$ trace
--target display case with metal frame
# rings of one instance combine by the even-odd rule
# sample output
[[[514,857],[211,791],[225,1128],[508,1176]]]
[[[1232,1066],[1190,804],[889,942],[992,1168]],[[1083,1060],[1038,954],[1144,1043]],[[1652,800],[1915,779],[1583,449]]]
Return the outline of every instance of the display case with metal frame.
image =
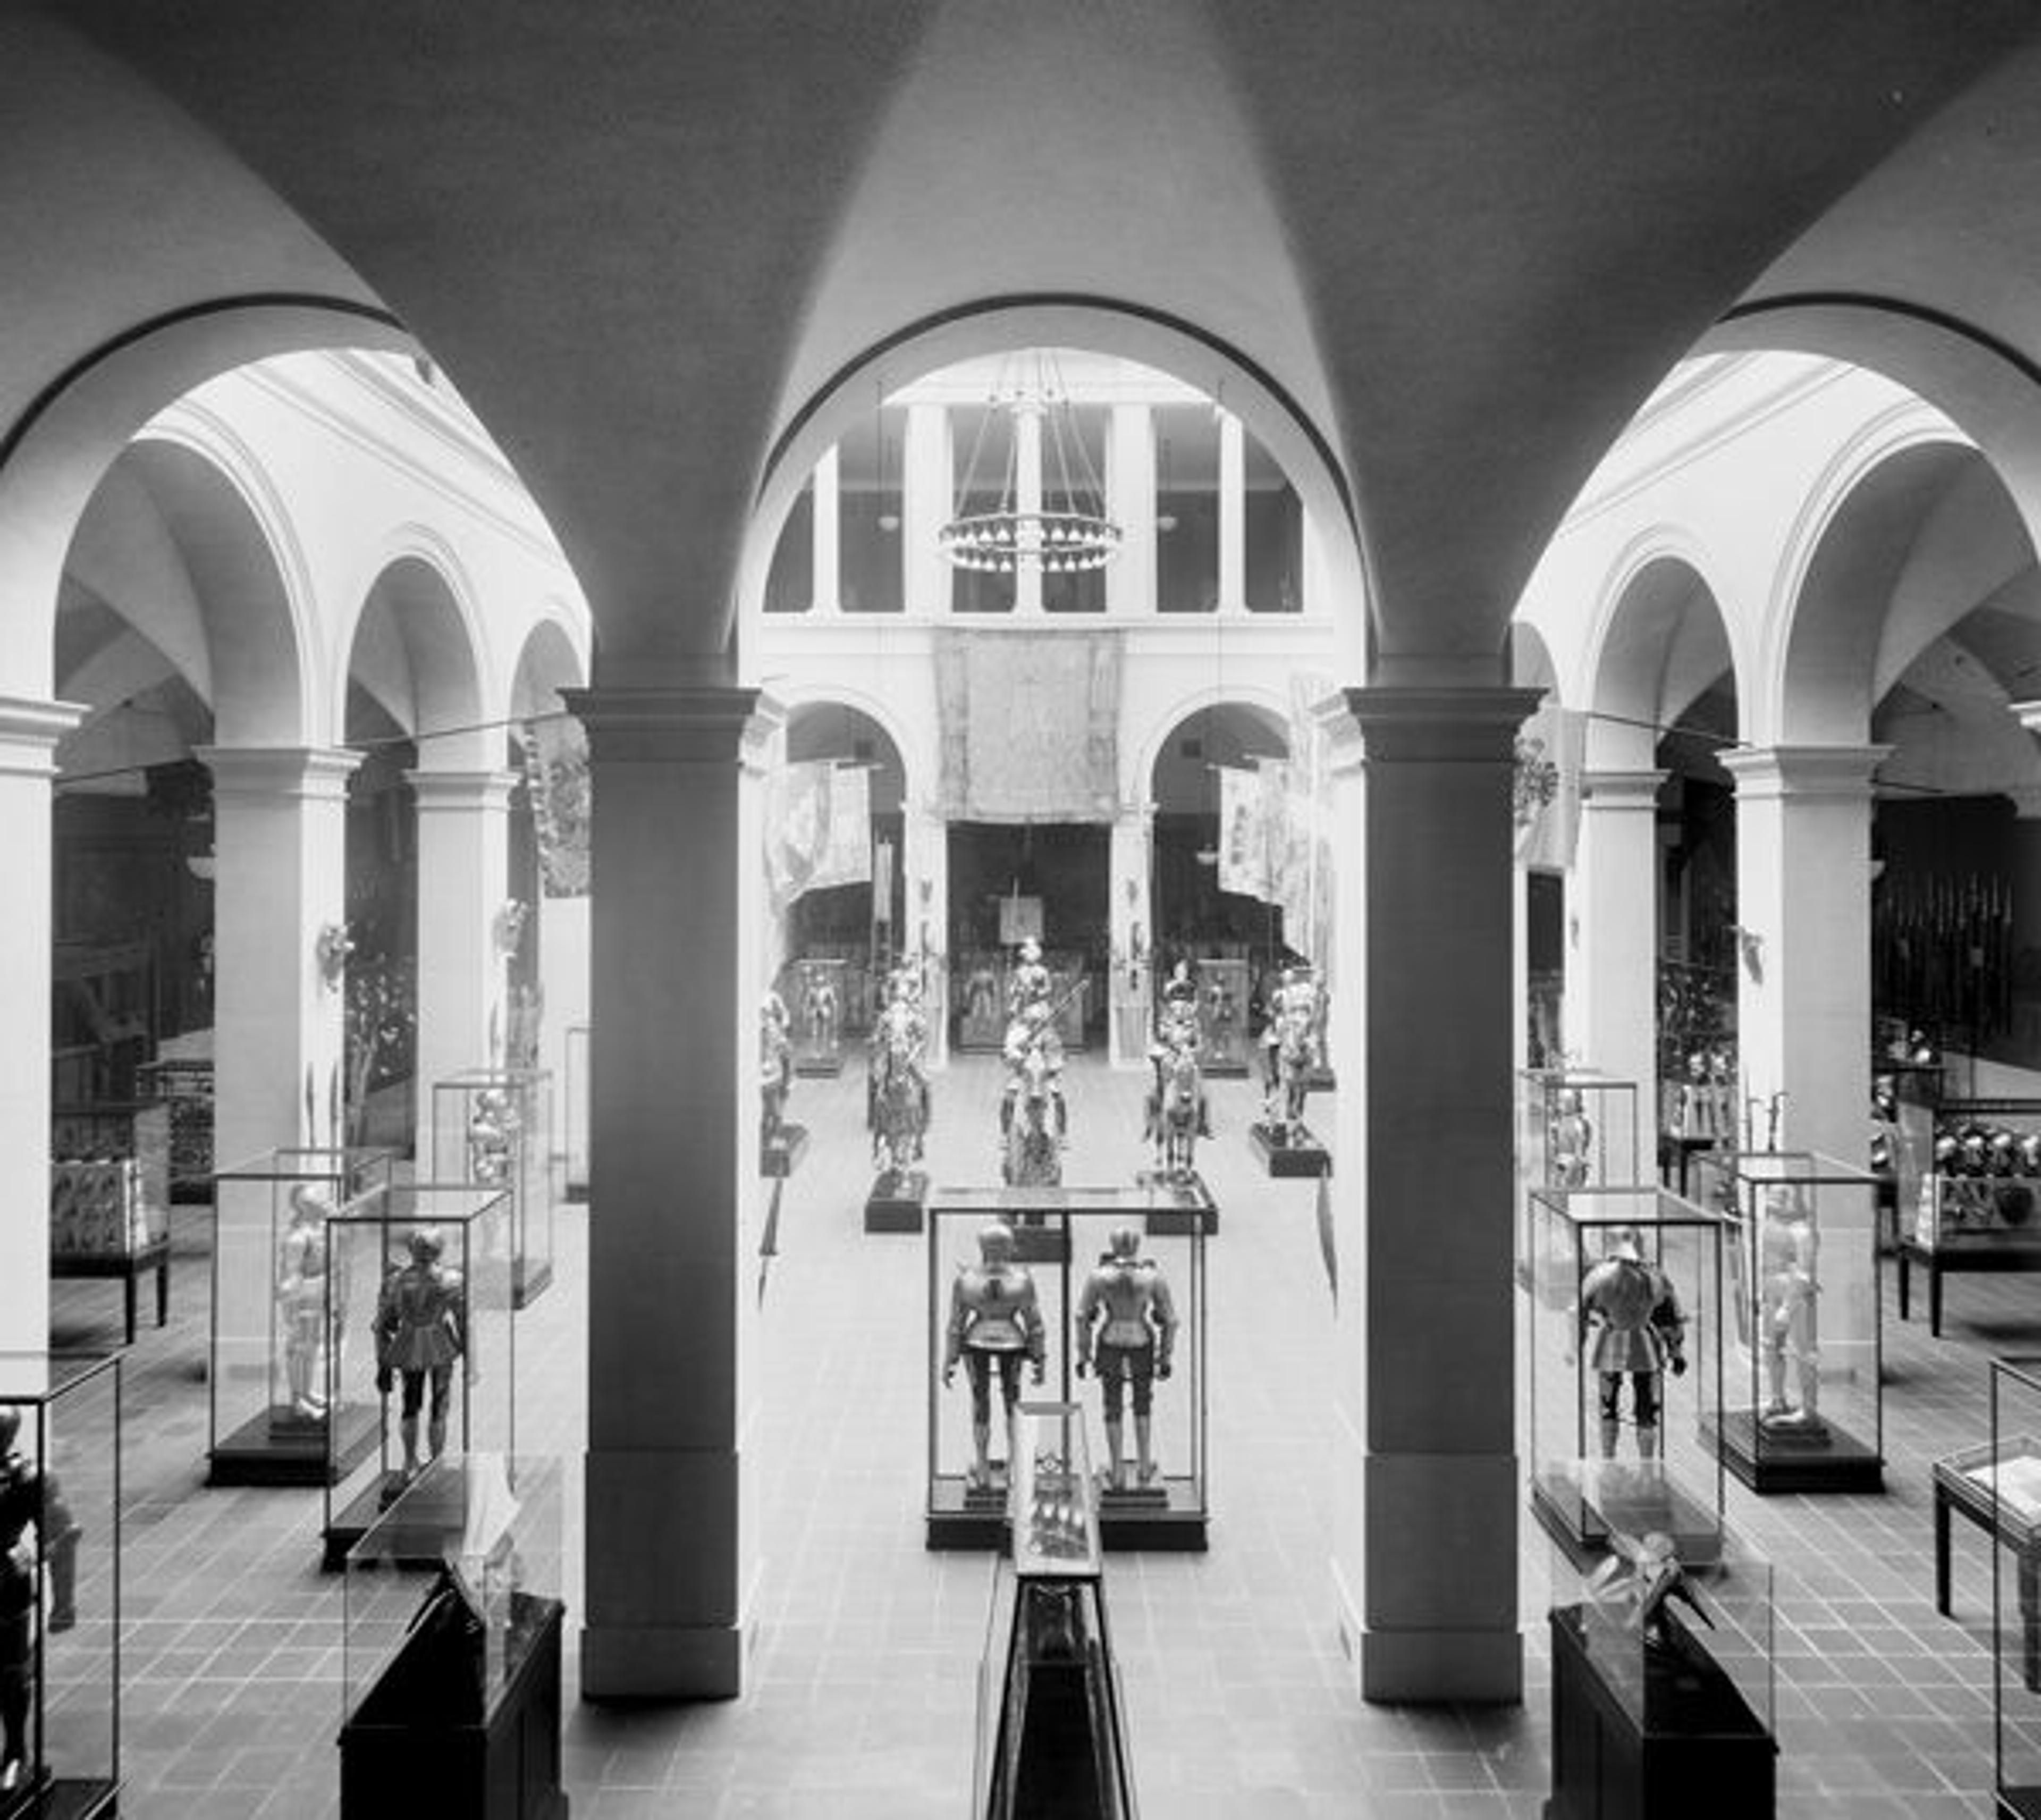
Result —
[[[1009,1489],[1011,1546],[998,1561],[979,1677],[972,1810],[979,1820],[1013,1820],[1049,1813],[1096,1820],[1132,1820],[1137,1808],[1123,1692],[1108,1620],[1103,1559],[1082,1410],[1071,1402],[1022,1402],[1013,1415],[1014,1473]]]
[[[0,1353],[0,1645],[13,1659],[0,1664],[0,1820],[87,1820],[116,1811],[120,1780],[121,1378],[118,1359]]]
[[[336,1419],[326,1401],[327,1361],[334,1337],[327,1322],[325,1281],[330,1264],[330,1221],[341,1210],[371,1211],[389,1188],[394,1158],[384,1147],[293,1147],[267,1150],[222,1169],[214,1175],[212,1319],[208,1379],[209,1402],[208,1481],[216,1485],[319,1485],[373,1444],[365,1425]]]
[[[1555,1540],[1582,1559],[1606,1550],[1612,1532],[1668,1534],[1688,1565],[1704,1562],[1723,1521],[1724,1470],[1718,1441],[1722,1400],[1722,1223],[1713,1214],[1661,1189],[1620,1187],[1532,1190],[1528,1313],[1523,1323],[1532,1509]]]
[[[563,1820],[568,1807],[561,1788],[560,1655],[563,1615],[561,1472],[553,1459],[479,1453],[444,1455],[429,1466],[348,1550],[345,1563],[341,1810],[345,1820],[373,1820],[401,1813]]]
[[[449,1452],[513,1452],[515,1439],[514,1326],[509,1189],[476,1185],[396,1184],[382,1196],[332,1219],[327,1286],[329,1433],[336,1440],[366,1429],[368,1445],[353,1444],[330,1463],[325,1503],[325,1565],[332,1568],[431,1461]]]
[[[1529,1196],[1536,1189],[1645,1185],[1639,1147],[1636,1082],[1589,1069],[1530,1069],[1519,1070],[1516,1078],[1516,1138],[1515,1150],[1520,1227],[1518,1250],[1520,1280],[1527,1280],[1530,1241]]]
[[[2041,1356],[2014,1356],[1991,1361],[1989,1443],[1947,1463],[1961,1472],[1959,1497],[1969,1515],[1989,1513],[1987,1532],[1993,1538],[1992,1595],[1993,1659],[1994,1783],[1997,1812],[2003,1820],[2041,1820]],[[1948,1520],[1938,1509],[1938,1526]]]
[[[808,956],[789,964],[781,990],[790,1013],[795,1072],[800,1076],[834,1078],[844,1067],[845,1034],[851,1005],[848,962],[840,958]]]
[[[569,1026],[564,1036],[563,1173],[563,1199],[570,1204],[586,1203],[589,1197],[592,1106],[589,1088],[591,1027],[585,1024]]]
[[[1017,1403],[1035,1387],[1024,1342],[1014,1364],[973,1355],[969,1339],[978,1314],[999,1303],[987,1291],[982,1234],[996,1223],[1012,1234],[1014,1267],[1025,1270],[1039,1331],[1043,1395],[1093,1401],[1106,1440],[1096,1505],[1108,1547],[1202,1550],[1207,1538],[1205,1230],[1166,1183],[1135,1186],[932,1189],[928,1209],[929,1365],[927,1541],[931,1548],[1003,1547],[1009,1472],[1006,1441],[1007,1383]],[[1020,1285],[1016,1277],[998,1293],[1010,1301]]]
[[[1877,1490],[1882,1483],[1882,1319],[1875,1175],[1816,1152],[1715,1151],[1696,1161],[1697,1201],[1725,1218],[1727,1386],[1719,1437],[1726,1465],[1757,1491]]]
[[[1584,1559],[1562,1543],[1552,1559],[1552,1794],[1543,1810],[1548,1820],[1606,1820],[1606,1817],[1705,1811],[1761,1820],[1775,1812],[1776,1772],[1774,1589],[1772,1565],[1732,1529],[1715,1536],[1705,1559],[1684,1560],[1664,1532],[1612,1532],[1606,1553]]]
[[[509,1189],[513,1297],[519,1309],[529,1305],[551,1284],[555,1270],[555,1206],[551,1174],[555,1105],[552,1075],[548,1069],[477,1069],[465,1070],[437,1082],[433,1090],[433,1181]]]

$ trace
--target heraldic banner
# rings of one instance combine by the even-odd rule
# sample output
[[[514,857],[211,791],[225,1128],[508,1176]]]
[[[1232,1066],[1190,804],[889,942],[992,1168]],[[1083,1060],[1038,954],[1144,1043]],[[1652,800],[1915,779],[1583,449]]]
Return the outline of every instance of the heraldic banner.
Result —
[[[775,910],[783,910],[807,891],[870,881],[872,876],[868,770],[819,761],[789,764],[768,776],[765,787],[765,860],[769,892]]]
[[[942,808],[949,818],[994,822],[1107,821],[1115,815],[1119,797],[1117,738],[1122,651],[1118,632],[1006,631],[990,635],[950,631],[938,634],[936,651],[941,741]]]

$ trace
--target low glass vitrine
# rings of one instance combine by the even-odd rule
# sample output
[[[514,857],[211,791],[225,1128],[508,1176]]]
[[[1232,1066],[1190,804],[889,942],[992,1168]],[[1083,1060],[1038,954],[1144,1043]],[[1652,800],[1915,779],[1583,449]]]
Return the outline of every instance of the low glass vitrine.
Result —
[[[1636,1082],[1589,1070],[1525,1069],[1516,1074],[1516,1139],[1515,1150],[1520,1223],[1519,1279],[1527,1276],[1530,1239],[1529,1202],[1532,1191],[1546,1188],[1626,1187],[1643,1184],[1638,1137]]]
[[[1585,1559],[1561,1543],[1552,1562],[1552,1795],[1543,1811],[1550,1820],[1603,1820],[1611,1815],[1707,1811],[1760,1820],[1776,1810],[1776,1627],[1772,1567],[1734,1530],[1719,1531],[1703,1559],[1685,1559],[1665,1532],[1612,1532],[1606,1552]]]
[[[0,1666],[0,1816],[59,1816],[80,1820],[115,1812],[119,1782],[119,1699],[121,1646],[120,1462],[122,1443],[120,1365],[116,1359],[0,1353],[0,1642],[14,1661]]]
[[[326,1281],[328,1435],[330,1445],[325,1510],[325,1563],[330,1568],[429,1464],[446,1453],[514,1451],[514,1326],[509,1189],[470,1185],[399,1184],[330,1221],[330,1265]]]
[[[972,1807],[977,1820],[1017,1820],[1028,1815],[1080,1814],[1094,1820],[1131,1820],[1137,1810],[1124,1692],[1108,1624],[1101,1543],[1092,1490],[1096,1479],[1087,1452],[1085,1412],[1071,1402],[1022,1402],[1013,1416],[1015,1471],[1010,1489],[1011,1547],[998,1559],[979,1674]]]
[[[334,1435],[326,1398],[327,1363],[333,1341],[326,1311],[326,1281],[330,1264],[330,1222],[341,1210],[372,1211],[388,1189],[394,1158],[387,1149],[305,1147],[270,1150],[216,1172],[213,1179],[212,1303],[209,1371],[209,1482],[219,1485],[316,1485],[368,1438],[360,1429]]]
[[[1688,1564],[1705,1561],[1722,1525],[1725,1483],[1719,1437],[1722,1403],[1723,1223],[1711,1213],[1661,1189],[1536,1189],[1530,1196],[1529,1311],[1523,1323],[1532,1509],[1557,1542],[1582,1558],[1607,1550],[1612,1533],[1666,1533]]]
[[[2023,1097],[1946,1101],[1932,1108],[1905,1099],[1899,1101],[1899,1188],[1902,1218],[1911,1209],[1910,1238],[1919,1250],[1960,1246],[1983,1250],[2041,1248],[2041,1101]]]
[[[567,1804],[560,1789],[560,1646],[564,1610],[561,1471],[553,1459],[490,1453],[444,1455],[425,1468],[348,1550],[345,1562],[341,1814],[351,1820],[411,1813],[563,1815]]]
[[[1125,1188],[933,1189],[928,1207],[929,1374],[927,1537],[930,1547],[1003,1547],[1011,1461],[1006,1429],[1010,1407],[1035,1394],[1085,1404],[1100,1438],[1096,1506],[1108,1543],[1117,1548],[1202,1549],[1207,1536],[1204,1229],[1202,1219],[1188,1219],[1167,1184]]]
[[[1727,1379],[1720,1437],[1724,1462],[1739,1479],[1759,1492],[1878,1490],[1882,1483],[1882,1320],[1875,1176],[1819,1153],[1717,1151],[1696,1159],[1696,1200],[1725,1219]]]
[[[544,1069],[473,1069],[443,1079],[434,1086],[433,1180],[509,1190],[512,1296],[520,1309],[529,1304],[551,1284],[554,1273],[555,1208],[551,1173],[554,1132],[553,1077]]]
[[[1992,1588],[1994,1677],[1995,1786],[1998,1812],[2004,1820],[2041,1820],[2041,1356],[1995,1359],[1990,1366],[1989,1443],[1946,1463],[1961,1471],[1955,1500],[1963,1514],[1986,1526],[1993,1539]],[[1938,1508],[1938,1546],[1946,1556],[1946,1518]],[[1941,1498],[1944,1467],[1937,1467],[1937,1497]],[[1948,1572],[1945,1557],[1937,1570],[1944,1585]]]
[[[168,1100],[156,1100],[55,1107],[52,1113],[50,1243],[52,1261],[132,1259],[168,1244],[171,1168],[171,1112]]]

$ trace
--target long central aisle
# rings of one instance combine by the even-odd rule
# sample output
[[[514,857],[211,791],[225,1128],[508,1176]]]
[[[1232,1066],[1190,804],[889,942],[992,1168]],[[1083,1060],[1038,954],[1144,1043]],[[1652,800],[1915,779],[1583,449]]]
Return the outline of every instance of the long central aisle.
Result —
[[[956,1816],[968,1787],[991,1558],[924,1548],[929,1263],[923,1237],[864,1233],[862,1204],[871,1180],[860,1068],[798,1082],[788,1116],[809,1127],[811,1148],[782,1196],[774,1255],[761,1260],[765,1574],[752,1693],[685,1723],[582,1712],[573,1722],[571,1764],[614,1813],[634,1760],[650,1787],[723,1791],[731,1813]],[[1211,1542],[1205,1555],[1114,1554],[1108,1582],[1143,1799],[1154,1813],[1203,1814],[1351,1810],[1363,1745],[1388,1787],[1495,1788],[1452,1715],[1395,1714],[1359,1707],[1340,1655],[1326,1596],[1331,1300],[1310,1181],[1268,1180],[1246,1139],[1259,1097],[1247,1082],[1212,1082],[1214,1134],[1197,1158],[1222,1208],[1222,1229],[1208,1248]],[[1066,1182],[1130,1185],[1147,1158],[1139,1104],[1146,1078],[1084,1055],[1070,1059]],[[937,1079],[928,1168],[937,1184],[997,1184],[999,1063],[965,1055]],[[1158,1399],[1188,1393],[1180,1377],[1157,1386]],[[1085,1385],[1088,1412],[1097,1447],[1097,1391]]]

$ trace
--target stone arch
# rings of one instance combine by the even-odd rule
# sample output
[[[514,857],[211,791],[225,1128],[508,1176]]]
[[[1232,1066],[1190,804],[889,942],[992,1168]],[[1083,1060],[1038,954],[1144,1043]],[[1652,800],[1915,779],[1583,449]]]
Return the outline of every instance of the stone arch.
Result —
[[[121,452],[151,421],[209,379],[272,354],[339,345],[408,349],[411,340],[386,312],[329,298],[227,298],[139,323],[80,357],[49,381],[26,410],[0,431],[0,558],[14,593],[10,612],[0,616],[0,691],[32,696],[48,694],[52,631],[66,553],[90,494]]]
[[[1022,345],[1078,348],[1133,360],[1200,387],[1236,414],[1274,457],[1299,492],[1309,523],[1316,525],[1333,598],[1367,604],[1365,613],[1341,616],[1351,630],[1352,649],[1342,658],[1358,673],[1375,603],[1350,486],[1332,441],[1276,380],[1240,351],[1189,323],[1109,299],[1061,297],[994,300],[910,326],[844,365],[793,417],[769,457],[740,565],[738,596],[740,628],[754,620],[761,607],[773,546],[805,477],[826,450],[870,414],[872,400],[955,364]]]
[[[1863,604],[1871,594],[1885,602],[1932,501],[1972,452],[1972,445],[1939,413],[1918,399],[1908,399],[1880,414],[1837,450],[1803,502],[1776,564],[1749,712],[1754,737],[1800,742],[1847,743],[1862,741],[1878,692],[1884,613],[1876,625],[1866,624]]]
[[[349,694],[358,682],[417,743],[421,770],[485,769],[501,763],[501,752],[487,723],[502,719],[485,697],[486,647],[473,586],[450,543],[429,526],[411,525],[398,528],[383,540],[368,567],[367,579],[337,624],[335,649],[347,654],[334,668],[336,727],[347,727]]]
[[[223,745],[299,746],[327,739],[318,712],[322,698],[315,584],[294,524],[266,467],[218,420],[183,400],[144,429],[116,464],[139,474],[162,512],[189,530],[211,533],[181,539],[203,616],[216,741]]]
[[[792,757],[796,725],[817,711],[833,707],[843,708],[868,720],[887,741],[901,775],[903,799],[911,803],[930,796],[937,773],[933,727],[909,725],[894,706],[868,691],[834,682],[795,684],[790,679],[775,684],[773,696],[785,712],[787,747]]]
[[[1585,759],[1588,769],[1649,769],[1658,739],[1726,670],[1735,684],[1740,671],[1734,630],[1721,609],[1704,551],[1684,531],[1663,525],[1639,534],[1612,564],[1593,618],[1594,630],[1585,651],[1579,697],[1591,713]]]
[[[510,681],[509,715],[517,723],[559,708],[559,693],[564,689],[586,685],[589,670],[587,635],[584,625],[562,602],[549,601],[522,635]]]
[[[1158,769],[1170,741],[1189,720],[1216,708],[1236,708],[1259,722],[1274,745],[1287,756],[1290,747],[1289,705],[1272,690],[1251,685],[1211,683],[1177,696],[1154,716],[1134,745],[1122,783],[1123,801],[1148,802]]]

